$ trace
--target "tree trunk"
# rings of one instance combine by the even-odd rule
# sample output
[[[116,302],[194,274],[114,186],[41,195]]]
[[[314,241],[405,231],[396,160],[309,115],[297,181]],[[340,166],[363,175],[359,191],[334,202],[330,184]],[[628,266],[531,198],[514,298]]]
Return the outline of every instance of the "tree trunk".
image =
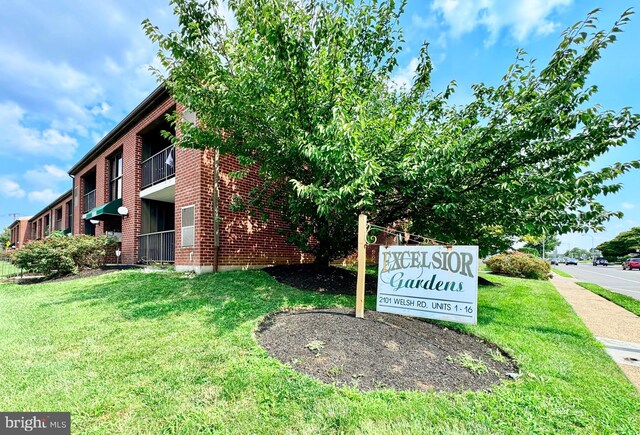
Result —
[[[322,253],[317,253],[319,254],[316,254],[315,259],[313,264],[316,266],[323,267],[329,267],[330,265],[330,257],[326,255],[318,255]]]

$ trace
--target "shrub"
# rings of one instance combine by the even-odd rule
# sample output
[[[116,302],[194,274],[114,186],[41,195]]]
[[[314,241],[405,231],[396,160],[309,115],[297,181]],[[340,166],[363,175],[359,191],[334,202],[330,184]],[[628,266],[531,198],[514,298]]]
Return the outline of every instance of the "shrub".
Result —
[[[536,258],[528,254],[516,252],[512,253],[504,253],[492,256],[485,262],[492,272],[510,276],[541,280],[548,279],[550,275],[550,266],[548,262],[539,258]]]
[[[518,249],[518,251],[522,253],[529,254],[535,257],[540,257],[540,255],[537,249],[536,248],[526,247],[523,247]]]
[[[118,241],[107,237],[95,237],[83,235],[75,236],[56,236],[32,242],[21,248],[11,253],[11,260],[13,264],[27,272],[31,272],[44,274],[48,278],[52,278],[76,273],[81,270],[97,268],[104,264],[105,255],[108,248],[115,249]]]

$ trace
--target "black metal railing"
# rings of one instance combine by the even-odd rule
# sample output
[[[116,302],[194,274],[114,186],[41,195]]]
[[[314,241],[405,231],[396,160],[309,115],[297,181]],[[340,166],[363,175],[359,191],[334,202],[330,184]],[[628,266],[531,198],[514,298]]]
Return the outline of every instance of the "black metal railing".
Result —
[[[138,261],[145,263],[155,262],[162,263],[173,263],[175,259],[175,230],[143,234],[138,237]]]
[[[175,160],[174,147],[170,146],[142,162],[142,182],[141,189],[145,188],[166,180],[175,175]]]
[[[95,208],[96,204],[96,190],[94,189],[84,195],[83,200],[84,207],[83,208],[83,212],[87,212]]]
[[[9,256],[4,252],[0,252],[0,279],[2,279],[19,275],[22,275],[23,273],[22,269],[18,267],[13,265]]]

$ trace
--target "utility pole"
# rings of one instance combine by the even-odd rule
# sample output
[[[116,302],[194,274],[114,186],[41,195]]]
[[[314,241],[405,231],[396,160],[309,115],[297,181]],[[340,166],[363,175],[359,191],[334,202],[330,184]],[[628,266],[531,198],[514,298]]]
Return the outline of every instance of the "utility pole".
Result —
[[[17,213],[13,212],[14,213],[8,213],[5,215],[2,216],[10,216],[12,217],[12,221],[15,221],[17,217],[21,215],[21,213]]]

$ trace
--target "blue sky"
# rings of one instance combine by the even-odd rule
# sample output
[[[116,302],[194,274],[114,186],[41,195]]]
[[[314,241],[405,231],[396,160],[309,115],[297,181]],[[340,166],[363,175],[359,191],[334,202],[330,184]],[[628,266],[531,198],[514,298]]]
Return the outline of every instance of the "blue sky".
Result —
[[[164,0],[99,0],[4,0],[0,13],[0,174],[0,228],[10,224],[14,213],[29,215],[38,211],[70,187],[72,182],[65,172],[158,85],[148,67],[155,64],[156,49],[143,33],[140,23],[146,17],[165,31],[176,26],[171,9]],[[428,39],[435,66],[433,83],[436,90],[442,90],[451,79],[459,83],[453,102],[463,103],[469,100],[471,84],[478,82],[496,84],[513,61],[516,48],[523,48],[543,66],[557,44],[561,30],[583,18],[592,8],[601,7],[600,22],[603,27],[611,25],[624,9],[634,5],[635,1],[543,0],[442,0],[422,1],[410,0],[403,21],[406,43],[395,78],[399,82],[410,80],[421,43]],[[640,112],[640,85],[637,78],[640,70],[640,16],[636,16],[594,69],[590,81],[601,89],[593,100],[607,110],[629,106]],[[606,232],[593,235],[595,245],[631,227],[640,225],[640,206],[637,191],[640,186],[640,170],[620,177],[624,190],[602,200],[608,209],[624,211],[625,218],[609,221]],[[622,148],[611,151],[593,163],[594,168],[620,161],[640,158],[637,139]],[[564,235],[561,250],[577,246],[590,249],[592,236]]]

